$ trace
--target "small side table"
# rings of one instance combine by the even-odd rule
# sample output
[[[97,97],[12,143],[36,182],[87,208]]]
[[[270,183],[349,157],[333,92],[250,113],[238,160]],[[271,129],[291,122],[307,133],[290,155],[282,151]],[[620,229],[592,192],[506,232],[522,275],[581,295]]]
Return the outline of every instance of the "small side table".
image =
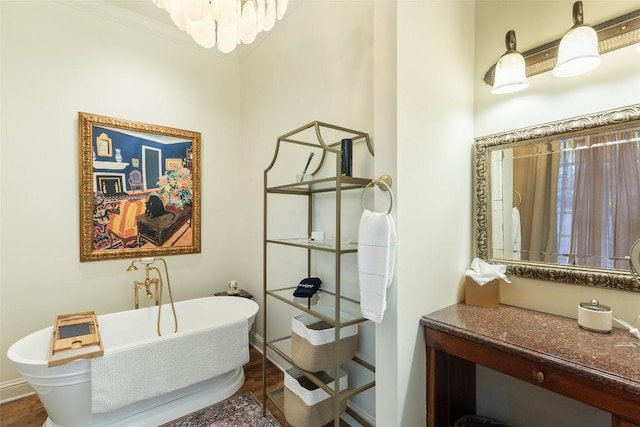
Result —
[[[248,299],[252,299],[253,295],[243,290],[239,289],[237,294],[229,294],[226,292],[227,291],[214,293],[215,296],[228,296],[243,297]]]

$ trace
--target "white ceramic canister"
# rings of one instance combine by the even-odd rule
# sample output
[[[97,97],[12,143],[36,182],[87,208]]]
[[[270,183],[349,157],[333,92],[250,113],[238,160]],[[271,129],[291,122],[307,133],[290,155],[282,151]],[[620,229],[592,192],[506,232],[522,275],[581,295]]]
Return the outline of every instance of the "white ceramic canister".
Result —
[[[612,311],[610,307],[604,305],[600,305],[598,301],[594,299],[589,302],[583,302],[578,305],[578,323],[581,328],[591,331],[601,333],[609,333],[612,329]]]

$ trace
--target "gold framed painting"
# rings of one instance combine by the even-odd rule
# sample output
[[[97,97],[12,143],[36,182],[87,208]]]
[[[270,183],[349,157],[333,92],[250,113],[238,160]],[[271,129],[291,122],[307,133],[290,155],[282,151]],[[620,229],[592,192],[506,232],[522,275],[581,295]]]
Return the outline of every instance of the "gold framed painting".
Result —
[[[78,116],[80,161],[80,261],[90,261],[196,253],[201,253],[200,156],[201,134],[197,132],[79,112]]]

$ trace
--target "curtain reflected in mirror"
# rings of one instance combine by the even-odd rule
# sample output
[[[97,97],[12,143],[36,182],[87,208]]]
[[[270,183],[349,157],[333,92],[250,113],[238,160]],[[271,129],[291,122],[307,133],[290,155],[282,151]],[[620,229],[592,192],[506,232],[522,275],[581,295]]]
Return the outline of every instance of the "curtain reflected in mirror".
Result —
[[[608,269],[628,269],[629,249],[640,236],[640,126],[634,125],[616,129],[611,128],[565,138],[561,135],[536,143],[490,148],[491,230],[490,258],[537,262]]]

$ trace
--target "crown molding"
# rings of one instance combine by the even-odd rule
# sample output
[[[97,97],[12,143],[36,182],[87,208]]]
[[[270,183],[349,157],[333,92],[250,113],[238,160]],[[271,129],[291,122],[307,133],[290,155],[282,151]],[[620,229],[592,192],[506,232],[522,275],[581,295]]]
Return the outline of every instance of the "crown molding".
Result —
[[[103,0],[94,0],[90,1],[82,0],[52,0],[56,3],[115,22],[120,25],[124,25],[129,27],[163,39],[200,52],[208,55],[212,55],[222,59],[237,63],[241,60],[242,56],[238,51],[241,46],[238,46],[235,51],[228,53],[220,53],[217,48],[207,49],[203,48],[196,44],[191,37],[179,29],[174,24],[165,23],[125,8],[120,7]]]

